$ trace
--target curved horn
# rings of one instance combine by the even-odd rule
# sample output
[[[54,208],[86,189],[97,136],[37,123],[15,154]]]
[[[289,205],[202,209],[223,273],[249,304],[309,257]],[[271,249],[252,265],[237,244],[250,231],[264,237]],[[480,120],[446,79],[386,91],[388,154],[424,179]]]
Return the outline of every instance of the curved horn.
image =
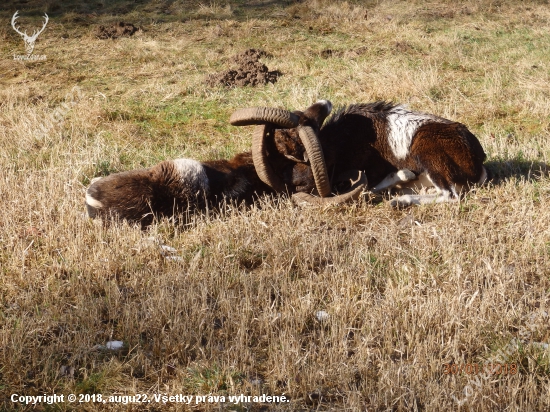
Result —
[[[299,205],[316,205],[320,206],[335,205],[353,201],[358,199],[367,186],[367,178],[364,172],[356,170],[345,172],[340,175],[338,180],[341,181],[349,180],[351,184],[351,187],[349,191],[345,193],[331,197],[326,197],[322,198],[303,192],[296,193],[292,195],[292,198],[295,203]]]
[[[239,109],[232,114],[230,118],[230,123],[236,126],[253,125],[258,124],[271,123],[283,128],[293,128],[297,126],[299,121],[299,116],[287,110],[277,108],[261,107],[255,107],[253,108]]]
[[[286,188],[283,182],[276,174],[270,164],[266,154],[265,145],[267,135],[273,133],[274,127],[271,125],[257,125],[254,131],[252,141],[252,157],[256,172],[263,182],[278,192],[284,192]]]
[[[314,130],[308,126],[298,126],[298,132],[299,136],[306,150],[310,163],[316,186],[319,196],[324,197],[322,198],[329,196],[331,192],[331,188],[326,165],[321,145]]]

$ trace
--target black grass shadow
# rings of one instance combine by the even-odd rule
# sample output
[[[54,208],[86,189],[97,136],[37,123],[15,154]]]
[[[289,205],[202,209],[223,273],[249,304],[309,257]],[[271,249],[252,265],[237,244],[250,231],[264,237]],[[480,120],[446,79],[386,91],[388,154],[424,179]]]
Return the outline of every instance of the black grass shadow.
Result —
[[[89,19],[90,15],[101,16],[111,16],[121,18],[130,13],[137,13],[158,20],[170,21],[185,18],[203,19],[210,20],[216,15],[208,16],[193,15],[201,6],[211,4],[207,1],[193,0],[187,0],[175,2],[175,0],[53,0],[46,1],[42,0],[3,0],[0,4],[0,17],[5,18],[10,17],[15,11],[19,10],[21,15],[25,15],[38,17],[46,13],[52,18],[61,17],[67,14],[80,15],[83,20]],[[257,0],[253,1],[239,0],[234,0],[218,3],[224,6],[230,6],[232,11],[232,18],[237,20],[251,17],[262,18],[270,18],[269,13],[276,9],[283,9],[290,6],[302,3],[305,0]]]
[[[515,179],[529,181],[534,181],[546,176],[547,178],[550,174],[550,167],[547,163],[535,160],[529,160],[521,158],[514,158],[510,159],[497,159],[486,162],[485,166],[488,171],[490,182],[495,185],[497,185],[511,179]]]

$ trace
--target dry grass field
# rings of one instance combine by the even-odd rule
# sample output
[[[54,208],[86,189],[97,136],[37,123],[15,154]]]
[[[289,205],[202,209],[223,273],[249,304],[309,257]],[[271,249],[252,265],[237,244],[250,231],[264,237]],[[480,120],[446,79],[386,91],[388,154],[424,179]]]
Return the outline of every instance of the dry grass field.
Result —
[[[355,2],[258,0],[251,1],[123,0],[108,2],[6,0],[0,6],[0,374],[0,410],[66,410],[389,411],[541,411],[550,410],[550,168],[550,8],[546,1],[359,1]],[[225,158],[250,149],[252,129],[231,127],[227,120],[235,108],[262,105],[300,109],[323,97],[337,105],[381,99],[407,103],[412,108],[460,121],[478,136],[487,153],[493,182],[468,194],[460,203],[430,205],[394,211],[387,202],[300,209],[286,197],[261,199],[253,208],[228,205],[221,211],[195,215],[185,227],[161,220],[145,231],[124,223],[104,226],[85,217],[84,193],[92,178],[154,164],[166,158],[189,157],[200,160]],[[207,86],[206,76],[232,68],[231,58],[251,47],[270,53],[261,62],[282,73],[277,82],[255,87]],[[24,54],[24,42],[9,23],[17,9],[21,29],[40,28],[44,11],[51,17],[33,52],[48,57],[42,61],[16,61],[12,55]],[[98,29],[121,21],[141,27],[133,36],[99,40]],[[158,403],[153,395],[225,396],[225,402]],[[93,402],[99,396],[147,394],[151,402],[133,404]],[[229,396],[286,395],[288,402],[229,402]],[[64,394],[65,402],[24,405],[18,397]],[[123,341],[121,350],[105,348],[111,341]],[[68,394],[77,394],[77,403],[66,402]]]

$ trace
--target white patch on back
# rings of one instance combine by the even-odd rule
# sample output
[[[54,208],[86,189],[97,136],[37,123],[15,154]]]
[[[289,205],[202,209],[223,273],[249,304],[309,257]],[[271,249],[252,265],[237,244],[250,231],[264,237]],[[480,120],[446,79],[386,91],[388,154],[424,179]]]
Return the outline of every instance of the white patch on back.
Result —
[[[446,123],[451,121],[429,114],[409,111],[404,106],[399,105],[390,110],[387,115],[387,123],[388,143],[393,153],[397,159],[404,159],[408,154],[412,140],[418,129],[423,125],[431,122]]]
[[[207,192],[209,189],[209,181],[206,173],[202,164],[196,160],[190,159],[182,158],[173,160],[176,172],[178,173],[182,181],[186,184],[192,183],[196,185],[198,190],[202,189],[202,190]]]

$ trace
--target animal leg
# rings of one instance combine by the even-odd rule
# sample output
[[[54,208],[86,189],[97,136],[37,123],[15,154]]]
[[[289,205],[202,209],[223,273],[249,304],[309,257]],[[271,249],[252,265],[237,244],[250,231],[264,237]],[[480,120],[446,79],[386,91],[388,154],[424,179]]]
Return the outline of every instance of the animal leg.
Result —
[[[437,193],[425,194],[408,194],[397,197],[399,198],[393,199],[390,203],[392,207],[406,207],[414,204],[418,205],[434,203],[455,202],[459,200],[459,193],[456,189],[456,185],[450,185],[440,176],[434,178],[427,173],[423,173],[419,176],[425,187],[434,187]]]
[[[410,195],[404,195],[392,200],[390,203],[392,207],[405,207],[413,205],[418,205],[434,203],[453,202],[459,202],[459,196],[453,196],[452,192],[445,190],[438,193],[432,194]]]
[[[415,180],[417,177],[414,173],[407,169],[403,169],[396,172],[391,173],[387,176],[378,184],[371,190],[374,193],[379,193],[386,190],[390,190],[397,185]]]
[[[408,181],[403,182],[396,185],[397,192],[400,194],[416,194],[429,188],[434,188],[434,184],[430,177],[427,173],[424,172],[415,177],[416,179]]]

